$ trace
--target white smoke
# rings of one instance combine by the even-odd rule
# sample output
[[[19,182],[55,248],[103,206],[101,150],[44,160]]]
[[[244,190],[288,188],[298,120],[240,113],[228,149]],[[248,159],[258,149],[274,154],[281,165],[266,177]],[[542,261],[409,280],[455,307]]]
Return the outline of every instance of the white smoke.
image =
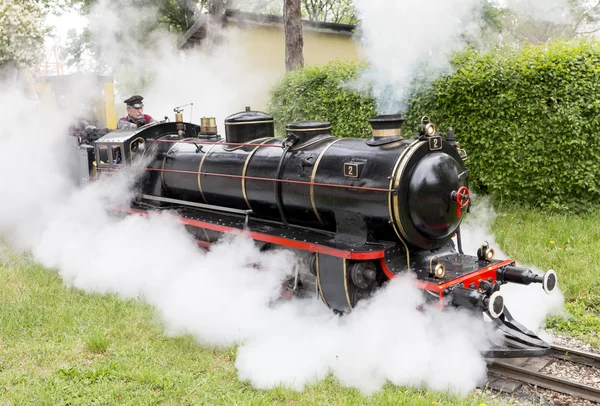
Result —
[[[239,349],[236,365],[240,371],[240,379],[247,379],[256,387],[267,389],[283,379],[297,390],[331,372],[341,384],[361,389],[364,393],[371,394],[388,382],[401,386],[427,387],[434,390],[455,392],[465,394],[473,389],[473,385],[485,377],[485,363],[479,352],[485,348],[491,333],[470,315],[459,311],[444,313],[425,307],[424,311],[417,310],[423,303],[423,296],[412,284],[414,279],[408,275],[394,279],[367,302],[360,303],[348,317],[332,319],[315,308],[315,303],[305,303],[301,309],[295,302],[281,307],[281,328],[269,331],[269,335],[251,342]]]
[[[494,41],[485,38],[482,30],[485,24],[483,20],[484,2],[477,0],[355,0],[356,13],[361,21],[360,40],[365,58],[369,63],[369,67],[353,85],[360,89],[369,88],[377,103],[377,109],[380,114],[402,113],[407,107],[407,103],[412,91],[416,88],[429,85],[442,75],[451,73],[453,68],[450,62],[452,54],[463,49],[468,42],[483,48],[495,45],[513,35],[507,27]],[[527,30],[539,30],[540,38],[546,38],[553,25],[562,26],[575,26],[577,22],[573,13],[574,7],[569,0],[498,0],[491,3],[508,11],[515,20],[531,21],[526,26]],[[590,4],[582,3],[582,10],[591,8]],[[517,35],[518,42],[525,40]],[[503,20],[504,25],[510,25],[507,20]],[[557,36],[561,30],[555,30]]]
[[[244,33],[232,27],[224,32],[223,43],[209,52],[189,52],[182,58],[162,58],[154,73],[154,81],[144,94],[147,112],[153,112],[156,119],[162,119],[159,112],[168,112],[172,118],[174,107],[190,103],[194,104],[185,108],[184,119],[200,125],[200,117],[216,117],[220,133],[224,133],[223,121],[228,115],[244,110],[245,106],[249,106],[254,110],[264,109],[267,98],[267,90],[271,88],[278,76],[276,72],[256,68],[249,50],[240,46]]]
[[[448,72],[450,68],[449,58],[452,53],[461,49],[465,43],[465,33],[477,29],[481,4],[480,0],[409,0],[400,2],[395,0],[356,0],[355,5],[358,16],[362,20],[361,33],[361,40],[366,58],[369,62],[369,68],[360,80],[360,86],[371,86],[380,113],[397,113],[403,108],[416,79],[426,84],[436,79],[440,74]]]

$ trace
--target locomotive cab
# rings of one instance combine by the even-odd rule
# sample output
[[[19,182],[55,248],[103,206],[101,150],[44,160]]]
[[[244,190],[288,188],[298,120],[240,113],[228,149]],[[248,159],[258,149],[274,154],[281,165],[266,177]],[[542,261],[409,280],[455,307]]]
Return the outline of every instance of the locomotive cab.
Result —
[[[196,138],[201,134],[200,126],[192,123],[185,123],[157,122],[132,130],[117,130],[109,132],[95,141],[92,145],[82,144],[78,145],[82,153],[82,158],[80,164],[80,177],[84,184],[88,178],[97,179],[102,172],[110,173],[120,169],[126,165],[134,164],[144,157],[147,153],[151,144],[155,143],[162,138],[177,139],[182,135]]]
[[[141,130],[118,130],[109,133],[97,140],[94,145],[95,159],[92,163],[98,174],[98,170],[107,172],[121,168],[124,164],[130,164],[142,156],[145,144],[145,138],[136,134]]]

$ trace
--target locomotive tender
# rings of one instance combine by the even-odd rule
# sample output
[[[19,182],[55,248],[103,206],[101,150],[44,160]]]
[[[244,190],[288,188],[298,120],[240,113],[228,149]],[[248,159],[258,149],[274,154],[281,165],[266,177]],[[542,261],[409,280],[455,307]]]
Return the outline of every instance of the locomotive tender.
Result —
[[[176,110],[176,121],[154,123],[135,130],[115,130],[90,143],[79,142],[83,181],[109,175],[130,164],[146,162],[132,206],[115,208],[118,213],[146,215],[155,210],[176,210],[180,220],[201,246],[210,247],[225,233],[244,232],[264,249],[281,248],[294,250],[305,265],[285,286],[296,294],[316,294],[335,312],[346,313],[393,277],[410,271],[416,274],[418,284],[428,299],[440,307],[459,306],[487,315],[505,337],[504,343],[492,347],[485,355],[492,357],[511,357],[546,354],[550,346],[511,317],[500,292],[500,286],[507,283],[525,284],[539,283],[548,294],[556,287],[556,273],[551,270],[541,275],[515,265],[515,261],[494,259],[494,251],[485,242],[474,256],[464,254],[461,245],[460,225],[470,206],[466,153],[459,146],[451,129],[444,135],[425,116],[415,136],[404,136],[402,132],[403,117],[399,115],[378,116],[369,121],[372,127],[372,138],[339,138],[332,135],[330,123],[313,121],[287,124],[285,138],[275,137],[273,117],[248,108],[225,119],[225,138],[218,134],[214,118],[203,118],[200,125],[183,121],[181,110]]]

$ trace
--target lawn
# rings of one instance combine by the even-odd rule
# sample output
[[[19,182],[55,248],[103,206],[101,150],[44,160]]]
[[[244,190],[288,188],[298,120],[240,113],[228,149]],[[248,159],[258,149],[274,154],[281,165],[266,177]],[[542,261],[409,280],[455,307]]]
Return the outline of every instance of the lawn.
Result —
[[[173,338],[167,336],[152,307],[136,300],[124,300],[112,295],[90,294],[65,286],[58,275],[21,256],[4,252],[0,262],[0,404],[15,404],[163,404],[357,404],[464,405],[497,404],[489,395],[474,394],[465,399],[439,392],[401,388],[387,385],[373,396],[367,397],[357,390],[343,387],[331,377],[298,392],[282,388],[263,391],[239,380],[235,366],[236,348],[218,349],[199,345],[189,336]],[[492,227],[501,248],[513,258],[545,269],[552,268],[557,271],[572,319],[550,318],[549,325],[555,330],[572,334],[598,346],[600,326],[600,281],[598,267],[600,261],[595,247],[600,239],[597,222],[598,212],[580,216],[550,215],[520,208],[501,208]]]
[[[559,278],[559,285],[565,296],[565,307],[572,317],[567,319],[555,317],[549,318],[548,325],[552,330],[568,333],[600,349],[600,210],[580,215],[546,213],[514,206],[506,206],[500,208],[492,228],[498,242],[502,248],[510,257],[527,264],[533,264],[542,269],[555,269]]]

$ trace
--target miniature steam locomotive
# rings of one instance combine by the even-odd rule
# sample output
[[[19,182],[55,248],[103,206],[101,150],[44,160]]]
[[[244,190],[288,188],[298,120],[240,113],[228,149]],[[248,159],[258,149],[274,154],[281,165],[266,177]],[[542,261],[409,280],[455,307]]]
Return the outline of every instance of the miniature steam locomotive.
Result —
[[[503,357],[545,354],[550,346],[511,317],[500,292],[500,286],[509,282],[520,284],[540,283],[548,294],[556,287],[556,273],[551,270],[543,275],[516,266],[513,260],[496,260],[492,248],[482,244],[476,255],[464,255],[461,245],[460,225],[470,206],[466,152],[460,148],[452,131],[442,134],[425,116],[415,136],[404,136],[402,131],[403,117],[399,115],[378,116],[370,120],[372,138],[339,138],[332,135],[330,123],[314,121],[287,124],[285,138],[275,137],[273,117],[248,108],[225,119],[225,137],[218,135],[215,118],[202,119],[201,125],[185,122],[177,109],[176,121],[155,123],[139,129],[112,131],[92,143],[79,145],[82,174],[86,181],[114,173],[125,166],[142,162],[144,170],[132,206],[116,209],[121,213],[145,215],[154,210],[176,210],[180,220],[201,246],[208,247],[226,233],[244,232],[264,249],[281,248],[294,250],[306,267],[299,269],[286,286],[295,294],[314,293],[335,312],[348,312],[391,278],[410,271],[416,274],[417,282],[427,298],[441,306],[460,306],[488,316],[505,335],[505,343],[488,351],[488,356]]]

